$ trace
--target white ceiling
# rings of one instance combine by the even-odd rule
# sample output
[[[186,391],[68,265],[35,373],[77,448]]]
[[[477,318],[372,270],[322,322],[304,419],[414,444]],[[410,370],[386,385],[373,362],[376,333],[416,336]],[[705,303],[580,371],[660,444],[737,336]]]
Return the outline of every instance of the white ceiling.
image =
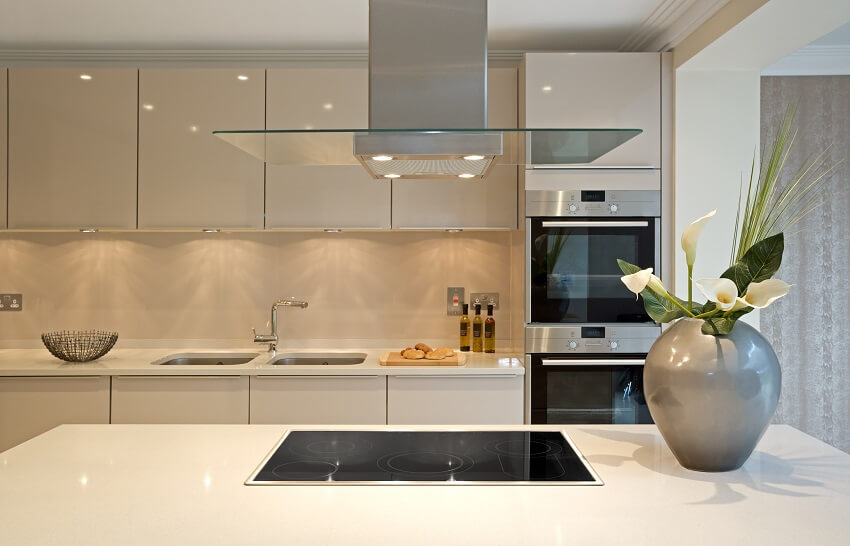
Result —
[[[363,49],[367,46],[368,0],[0,0],[0,50],[70,49],[118,50],[123,49]],[[489,0],[489,47],[494,50],[594,50],[663,49],[675,40],[675,34],[688,32],[729,0]]]

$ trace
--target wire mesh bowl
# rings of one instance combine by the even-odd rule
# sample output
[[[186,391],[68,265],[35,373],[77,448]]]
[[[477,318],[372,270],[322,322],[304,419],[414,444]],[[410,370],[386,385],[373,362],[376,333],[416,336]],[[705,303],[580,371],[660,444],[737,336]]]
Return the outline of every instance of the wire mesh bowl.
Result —
[[[118,332],[93,331],[65,331],[42,333],[42,340],[45,346],[52,355],[66,362],[87,362],[95,360],[107,354],[114,346],[118,338]]]

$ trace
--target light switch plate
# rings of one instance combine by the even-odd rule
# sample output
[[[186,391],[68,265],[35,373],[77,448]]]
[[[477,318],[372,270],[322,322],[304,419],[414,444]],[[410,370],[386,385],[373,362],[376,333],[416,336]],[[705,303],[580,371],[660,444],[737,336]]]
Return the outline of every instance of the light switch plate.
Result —
[[[22,294],[0,294],[0,312],[5,311],[22,311]]]
[[[470,313],[472,313],[476,303],[480,303],[481,305],[482,314],[486,315],[487,305],[491,302],[494,306],[494,310],[499,310],[499,293],[492,292],[494,293],[484,292],[486,293],[471,293],[469,302],[470,306]]]
[[[447,316],[460,316],[462,313],[462,306],[464,302],[465,292],[465,287],[447,287]]]

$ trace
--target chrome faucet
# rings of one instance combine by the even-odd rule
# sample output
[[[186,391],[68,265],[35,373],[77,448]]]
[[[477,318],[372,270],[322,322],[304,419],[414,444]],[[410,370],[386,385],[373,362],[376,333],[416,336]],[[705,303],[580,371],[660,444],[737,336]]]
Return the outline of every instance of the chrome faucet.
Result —
[[[272,304],[271,311],[271,334],[257,334],[256,329],[252,328],[254,335],[254,343],[269,343],[269,352],[275,354],[279,340],[278,333],[278,328],[277,311],[279,307],[287,307],[291,306],[295,307],[304,308],[308,307],[308,302],[291,299],[287,300],[279,300]]]

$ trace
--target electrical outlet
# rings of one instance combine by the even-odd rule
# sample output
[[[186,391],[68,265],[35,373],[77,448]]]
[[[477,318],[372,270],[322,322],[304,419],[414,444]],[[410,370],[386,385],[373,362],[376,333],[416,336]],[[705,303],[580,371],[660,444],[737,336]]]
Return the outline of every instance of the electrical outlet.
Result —
[[[494,293],[484,292],[486,293],[471,293],[469,302],[470,306],[470,312],[472,312],[476,303],[481,303],[482,314],[486,314],[487,305],[491,303],[494,305],[494,310],[499,310],[499,293],[492,292]]]
[[[0,294],[0,311],[22,311],[22,294]]]
[[[462,313],[462,304],[464,303],[465,291],[465,287],[447,287],[447,316],[460,316]]]

